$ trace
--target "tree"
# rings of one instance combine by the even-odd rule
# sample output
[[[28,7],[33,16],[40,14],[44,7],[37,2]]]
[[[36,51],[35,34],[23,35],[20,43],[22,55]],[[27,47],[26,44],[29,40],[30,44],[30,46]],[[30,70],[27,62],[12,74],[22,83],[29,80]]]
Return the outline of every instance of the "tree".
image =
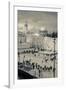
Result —
[[[57,32],[53,32],[51,36],[53,37],[51,38],[57,38],[58,34],[57,36]]]

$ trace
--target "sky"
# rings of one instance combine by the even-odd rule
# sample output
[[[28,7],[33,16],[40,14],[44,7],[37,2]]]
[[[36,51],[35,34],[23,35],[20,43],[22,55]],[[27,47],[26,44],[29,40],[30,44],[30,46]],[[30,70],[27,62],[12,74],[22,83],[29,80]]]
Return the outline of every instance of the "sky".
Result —
[[[17,14],[18,22],[18,30],[21,31],[25,31],[26,27],[25,29],[25,23],[29,24],[28,25],[28,30],[33,31],[43,30],[47,30],[49,32],[57,32],[57,12],[53,12],[39,11],[28,11],[18,10],[18,16]]]

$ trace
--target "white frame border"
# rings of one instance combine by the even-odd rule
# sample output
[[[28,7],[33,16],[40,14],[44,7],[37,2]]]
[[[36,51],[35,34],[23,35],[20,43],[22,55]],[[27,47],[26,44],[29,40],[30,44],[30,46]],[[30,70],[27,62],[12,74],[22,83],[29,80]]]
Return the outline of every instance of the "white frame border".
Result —
[[[24,86],[29,87],[31,87],[36,86],[34,87],[45,86],[54,86],[61,85],[59,86],[63,85],[64,81],[64,70],[63,72],[64,67],[62,66],[64,66],[64,62],[62,61],[61,60],[61,59],[65,60],[63,59],[63,55],[62,51],[63,52],[62,48],[63,44],[62,46],[63,39],[62,35],[63,31],[63,7],[61,6],[54,5],[56,6],[48,5],[38,5],[31,3],[33,4],[28,4],[27,6],[27,3],[22,3],[24,4],[19,3],[9,2],[9,28],[10,32],[9,37],[10,40],[9,45],[10,50],[9,51],[9,86],[10,88],[15,87],[26,87]],[[16,24],[17,26],[17,21],[16,17],[17,19],[16,15],[17,17],[16,13],[17,14],[16,12],[18,9],[21,10],[19,9],[23,10],[21,9],[26,10],[31,10],[36,11],[34,10],[41,11],[47,11],[58,12],[59,17],[58,18],[58,33],[59,31],[58,38],[58,50],[59,48],[58,54],[59,52],[58,59],[62,62],[59,62],[59,68],[58,66],[59,70],[59,74],[58,78],[51,79],[51,77],[49,80],[47,79],[42,80],[44,79],[39,79],[35,80],[37,79],[27,80],[20,80],[20,81],[16,79],[17,75],[16,74],[17,70],[16,67],[17,69],[16,63],[18,62],[15,62],[17,58],[15,51],[16,52],[17,52],[17,48],[16,50],[17,44],[14,44],[18,41],[16,39],[17,33],[17,29]],[[60,36],[61,34],[61,38]],[[30,82],[30,86],[29,84]],[[38,10],[39,9],[41,10]]]

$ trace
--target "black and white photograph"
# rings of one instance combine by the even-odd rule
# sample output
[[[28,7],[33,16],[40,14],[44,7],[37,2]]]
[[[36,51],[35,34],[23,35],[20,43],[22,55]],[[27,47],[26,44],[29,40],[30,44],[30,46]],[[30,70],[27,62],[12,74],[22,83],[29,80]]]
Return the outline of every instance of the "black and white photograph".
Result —
[[[17,67],[18,75],[18,80],[27,79],[31,79],[48,78],[57,78],[58,76],[58,31],[57,24],[58,26],[57,19],[57,12],[43,11],[38,11],[22,10],[18,10],[17,13],[17,65],[18,69]]]

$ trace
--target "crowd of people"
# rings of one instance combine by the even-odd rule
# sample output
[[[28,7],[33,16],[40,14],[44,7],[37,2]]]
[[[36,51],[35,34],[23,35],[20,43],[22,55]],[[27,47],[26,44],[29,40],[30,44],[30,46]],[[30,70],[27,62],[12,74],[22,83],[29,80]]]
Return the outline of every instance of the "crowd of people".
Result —
[[[36,74],[36,71],[38,71],[38,77],[40,77],[40,76],[42,72],[54,72],[55,71],[55,68],[53,68],[51,65],[49,66],[44,65],[43,67],[39,65],[38,63],[33,62],[31,63],[30,59],[29,61],[23,61],[22,63],[18,62],[18,68],[21,68],[29,73],[29,71],[34,70]],[[37,75],[35,74],[35,75]]]

